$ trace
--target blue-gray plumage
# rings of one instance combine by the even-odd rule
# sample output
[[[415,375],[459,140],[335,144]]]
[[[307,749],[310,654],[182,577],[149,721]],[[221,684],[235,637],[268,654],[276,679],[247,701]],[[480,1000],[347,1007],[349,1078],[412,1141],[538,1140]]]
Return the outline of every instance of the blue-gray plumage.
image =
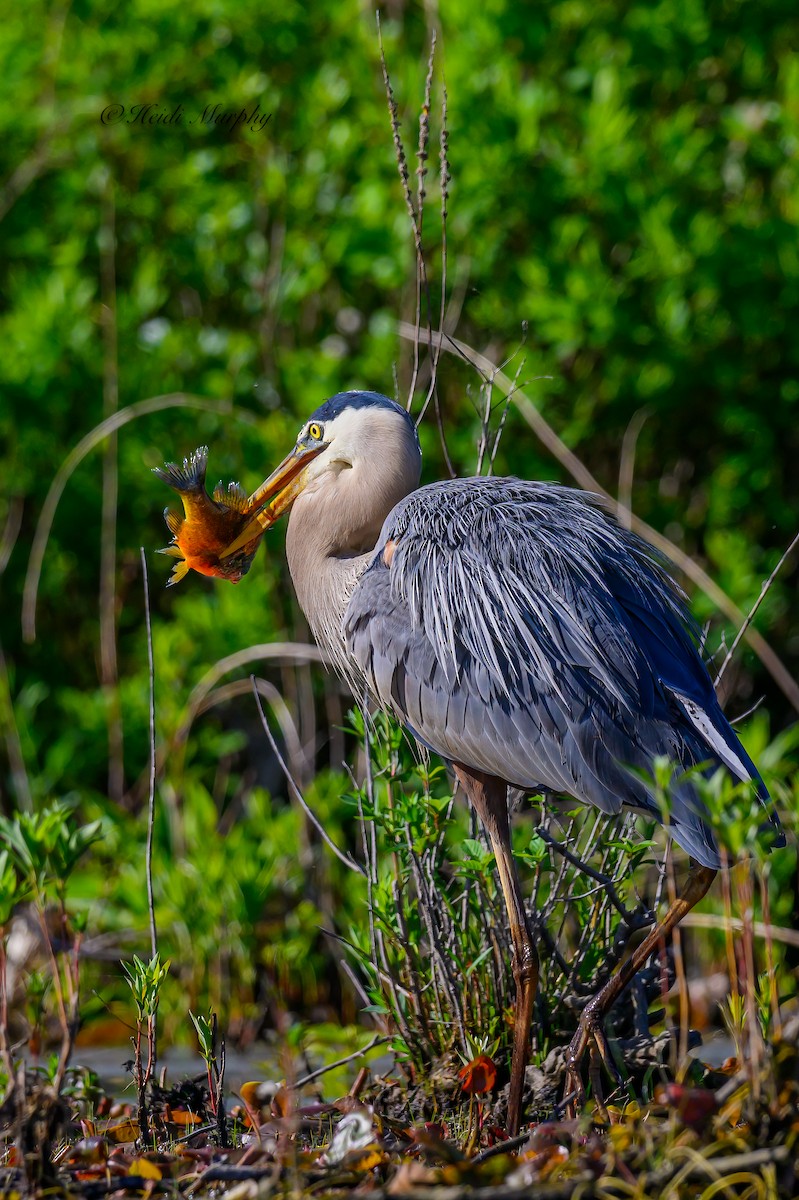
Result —
[[[667,756],[678,768],[668,823],[672,835],[699,863],[716,869],[721,865],[717,842],[694,783],[679,774],[699,764],[724,765],[740,780],[751,779],[764,803],[769,795],[720,708],[693,639],[693,627],[680,594],[647,545],[610,518],[596,499],[560,486],[509,479],[474,479],[436,483],[419,489],[393,509],[384,524],[375,554],[351,596],[344,620],[346,646],[375,695],[432,751],[526,789],[566,793],[614,815],[626,804],[660,820],[664,819],[645,780],[657,756]],[[387,566],[385,545],[395,545]]]
[[[518,1128],[538,960],[510,848],[507,786],[569,794],[612,815],[626,805],[662,821],[697,863],[681,895],[619,970],[586,1007],[568,1054],[568,1087],[580,1092],[579,1065],[589,1039],[602,1043],[602,1016],[659,942],[706,892],[721,861],[717,838],[689,770],[726,768],[764,803],[774,845],[785,844],[765,787],[718,704],[683,597],[650,547],[614,521],[597,499],[561,486],[508,479],[462,479],[419,487],[421,451],[413,422],[401,406],[374,392],[339,393],[319,407],[303,428],[293,451],[248,501],[257,516],[220,558],[228,556],[290,509],[286,549],[294,586],[315,637],[360,698],[365,687],[425,745],[448,760],[491,838],[510,921],[516,985],[516,1012],[508,1121],[511,1132]],[[666,756],[676,769],[668,814],[661,813],[648,780],[656,758]]]

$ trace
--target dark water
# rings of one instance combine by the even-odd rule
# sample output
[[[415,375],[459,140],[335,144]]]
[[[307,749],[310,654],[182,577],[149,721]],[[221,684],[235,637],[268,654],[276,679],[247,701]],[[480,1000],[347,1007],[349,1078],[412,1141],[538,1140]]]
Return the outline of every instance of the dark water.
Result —
[[[131,1070],[124,1065],[132,1059],[132,1047],[123,1045],[112,1047],[78,1047],[73,1054],[72,1066],[86,1066],[96,1072],[104,1089],[110,1095],[123,1100],[136,1101]],[[244,1053],[227,1048],[225,1083],[227,1094],[237,1094],[242,1084],[252,1080],[281,1079],[286,1071],[281,1071],[273,1049],[263,1044],[255,1044]],[[173,1047],[159,1054],[158,1071],[159,1080],[162,1068],[166,1068],[166,1085],[170,1086],[183,1079],[198,1076],[205,1077],[205,1065],[199,1054],[188,1047]]]
[[[78,1047],[73,1056],[73,1066],[86,1066],[96,1072],[105,1091],[118,1099],[136,1101],[130,1069],[124,1065],[132,1056],[131,1046]],[[226,1056],[225,1090],[227,1095],[237,1095],[243,1083],[253,1080],[282,1080],[286,1073],[285,1066],[281,1067],[274,1048],[262,1043],[257,1043],[243,1052],[228,1048]],[[171,1047],[159,1056],[158,1073],[166,1067],[166,1085],[170,1086],[186,1078],[205,1075],[205,1066],[199,1055],[189,1047]],[[717,1067],[735,1053],[734,1043],[725,1032],[716,1031],[705,1035],[703,1044],[690,1051],[690,1055],[709,1066]],[[371,1054],[369,1058],[373,1068],[381,1073],[391,1069],[391,1056]],[[357,1060],[348,1067],[354,1079],[362,1060]],[[297,1063],[297,1074],[304,1074],[307,1068]],[[325,1093],[325,1076],[318,1082]],[[315,1059],[309,1064],[312,1069],[319,1065]]]

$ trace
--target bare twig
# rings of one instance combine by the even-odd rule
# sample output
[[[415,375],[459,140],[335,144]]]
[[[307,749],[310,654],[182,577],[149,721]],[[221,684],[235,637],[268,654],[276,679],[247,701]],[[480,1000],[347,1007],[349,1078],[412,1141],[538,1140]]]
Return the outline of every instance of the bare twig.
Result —
[[[8,501],[8,507],[5,524],[0,542],[0,576],[4,573],[17,540],[21,527],[24,509],[24,497],[15,494]]]
[[[302,775],[307,762],[295,723],[288,708],[277,687],[266,680],[258,678],[257,685],[260,693],[270,706],[280,726],[281,732],[285,740],[290,764],[293,773],[298,776]],[[233,680],[206,695],[194,714],[197,718],[214,707],[251,691],[249,679]],[[190,731],[186,729],[185,736]]]
[[[312,1082],[331,1071],[365,1055],[377,1046],[392,1041],[392,1036],[375,1035],[366,1046],[344,1057],[317,1069],[296,1081],[294,1086],[298,1089]]]
[[[422,300],[423,293],[428,294],[426,266],[423,248],[423,233],[424,211],[426,193],[424,184],[427,173],[426,161],[428,157],[430,104],[436,41],[436,35],[433,31],[429,56],[423,103],[420,111],[417,156],[417,202],[416,206],[418,233],[416,241],[416,329],[421,331]],[[412,403],[418,372],[418,340],[414,347],[414,375],[408,398],[408,407]],[[427,320],[428,352],[432,358],[432,345],[430,336],[432,331],[429,295],[427,295]]]
[[[733,718],[728,718],[730,725],[734,727],[739,724],[743,723],[759,709],[765,701],[765,695],[761,695],[752,705],[742,713]]]
[[[365,1006],[370,1005],[370,999],[359,979],[348,962],[342,958],[339,964],[340,968],[353,987],[356,993]],[[385,1029],[385,1023],[377,1021],[376,1014],[371,1014],[377,1023],[382,1025]]]
[[[422,315],[422,296],[426,303],[426,333],[431,366],[431,378],[427,396],[422,409],[422,416],[433,397],[440,443],[446,468],[451,478],[456,475],[447,446],[439,400],[435,384],[436,374],[433,364],[435,349],[431,320],[432,304],[422,237],[422,227],[425,192],[423,184],[429,139],[429,118],[436,36],[434,31],[432,36],[424,98],[419,127],[418,169],[419,177],[418,196],[416,205],[411,191],[409,168],[402,138],[398,108],[391,83],[384,50],[379,12],[376,16],[380,59],[400,180],[410,220],[416,259],[416,305],[413,344],[413,366],[406,407],[411,409],[419,375]]]
[[[439,328],[445,328],[447,284],[447,257],[448,253],[447,228],[449,185],[451,178],[449,163],[447,93],[445,84],[442,89],[441,124],[439,143],[439,168],[441,219],[441,268],[439,322]],[[429,386],[419,419],[420,421],[432,397],[437,394],[437,377],[442,348],[440,341],[433,346],[431,357]]]
[[[148,657],[149,687],[149,745],[150,753],[149,766],[148,819],[145,867],[150,927],[151,959],[157,955],[157,931],[153,891],[152,858],[155,816],[155,798],[157,758],[156,753],[155,699],[154,662],[147,560],[143,545],[140,550],[143,578],[145,609],[145,622]]]
[[[342,863],[351,870],[361,875],[365,874],[363,868],[349,855],[339,849],[335,844],[307,803],[292,776],[268,724],[255,677],[251,675],[251,684],[262,726],[292,793],[307,817],[315,827],[325,843]]]
[[[21,811],[29,812],[33,811],[33,799],[23,749],[16,717],[10,677],[3,649],[0,642],[0,723],[6,747],[12,786],[17,805]]]
[[[483,399],[482,412],[480,413],[481,421],[477,450],[476,475],[481,475],[484,457],[488,449],[488,445],[490,429],[490,421],[492,409],[493,381],[493,373],[481,386],[481,392]]]
[[[417,280],[419,271],[419,261],[422,253],[421,246],[421,235],[416,211],[410,185],[410,175],[402,137],[398,107],[390,80],[383,42],[379,10],[376,14],[377,33],[381,67],[388,106],[396,159],[399,175],[413,234],[417,266]],[[413,341],[413,365],[411,381],[409,389],[409,402],[414,395],[419,367],[420,306],[417,298],[415,334]]]
[[[745,635],[760,606],[774,582],[776,577],[786,560],[794,549],[799,543],[799,533],[797,533],[762,586],[760,593],[746,617],[730,647],[717,673],[714,684],[717,688],[741,640]]]
[[[508,393],[494,440],[493,446],[491,452],[488,471],[489,476],[493,475],[495,462],[511,403],[513,392]],[[519,363],[515,374],[513,378],[514,390],[518,383],[519,377],[525,364],[525,360],[523,358]]]
[[[683,928],[708,928],[741,933],[744,927],[742,919],[730,916],[705,913],[698,913],[694,911],[686,915],[680,923]],[[789,928],[770,924],[764,921],[754,921],[751,925],[752,932],[755,937],[777,941],[795,947],[799,947],[799,931]]]
[[[120,802],[124,789],[123,730],[119,695],[116,635],[116,530],[118,499],[118,438],[115,430],[108,437],[102,455],[102,500],[100,554],[99,621],[100,631],[100,681],[104,697],[108,738],[108,795],[114,802]],[[102,219],[99,231],[101,295],[101,321],[103,341],[103,414],[105,419],[112,418],[119,407],[115,258],[115,207],[113,181],[109,174],[102,202]]]
[[[470,1166],[474,1167],[491,1158],[504,1154],[509,1154],[523,1147],[530,1138],[530,1130],[526,1129],[523,1133],[513,1138],[506,1139],[484,1149],[470,1160]]]
[[[620,523],[631,529],[632,507],[632,492],[637,441],[644,424],[651,412],[650,407],[643,407],[634,414],[628,424],[623,437],[620,458],[618,497],[621,510],[619,516]]]
[[[632,922],[635,917],[635,913],[627,908],[618,893],[613,881],[608,875],[596,870],[583,858],[573,853],[569,849],[550,834],[543,826],[539,825],[535,831],[542,839],[560,855],[583,874],[595,880],[605,891],[611,902],[626,922]]]
[[[192,691],[186,704],[185,714],[181,720],[175,741],[184,741],[196,714],[201,711],[207,697],[225,675],[259,661],[327,663],[326,655],[316,646],[299,642],[274,642],[254,645],[218,660],[203,676]]]
[[[212,1048],[213,1046],[214,1104],[216,1116],[216,1126],[220,1147],[224,1149],[230,1146],[228,1134],[227,1116],[224,1101],[224,1087],[226,1064],[226,1047],[224,1037],[219,1037],[219,1060],[217,1064],[216,1045],[218,1033],[218,1023],[217,1014],[213,1013]]]

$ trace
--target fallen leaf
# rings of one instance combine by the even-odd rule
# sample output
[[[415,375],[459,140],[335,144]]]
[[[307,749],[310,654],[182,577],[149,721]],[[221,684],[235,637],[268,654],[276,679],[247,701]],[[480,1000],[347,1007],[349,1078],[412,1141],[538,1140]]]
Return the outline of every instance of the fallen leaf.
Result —
[[[133,1159],[130,1165],[130,1174],[139,1176],[143,1178],[159,1181],[163,1178],[163,1173],[160,1166],[143,1157],[139,1157]]]
[[[120,1144],[135,1141],[140,1135],[140,1130],[138,1122],[131,1119],[127,1119],[117,1124],[108,1126],[104,1132],[104,1136],[111,1142],[115,1144]]]
[[[180,1109],[174,1109],[167,1105],[165,1109],[165,1115],[167,1120],[172,1123],[181,1127],[185,1127],[202,1124],[202,1118],[196,1114],[188,1110]]]
[[[718,1102],[714,1093],[708,1089],[690,1088],[674,1083],[668,1083],[660,1091],[667,1105],[675,1109],[682,1122],[689,1128],[701,1130],[718,1110]]]
[[[109,1149],[109,1143],[104,1137],[92,1136],[78,1141],[71,1147],[65,1161],[67,1165],[99,1163],[107,1160]]]
[[[419,1186],[431,1186],[439,1182],[440,1174],[438,1170],[428,1167],[416,1160],[405,1161],[400,1164],[399,1168],[387,1186],[386,1190],[388,1194],[405,1193]]]

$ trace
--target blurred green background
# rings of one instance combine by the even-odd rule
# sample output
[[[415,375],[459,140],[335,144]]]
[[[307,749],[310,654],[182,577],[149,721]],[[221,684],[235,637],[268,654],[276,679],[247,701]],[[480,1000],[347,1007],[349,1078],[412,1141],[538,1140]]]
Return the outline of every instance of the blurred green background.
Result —
[[[31,2],[8,11],[0,29],[0,238],[2,630],[0,805],[6,812],[67,794],[108,825],[104,850],[80,885],[106,923],[145,930],[140,851],[148,762],[148,675],[140,546],[150,562],[159,754],[159,909],[178,946],[240,956],[215,968],[210,992],[254,986],[256,959],[283,985],[311,975],[324,999],[325,951],[316,927],[333,894],[306,886],[302,818],[266,797],[286,790],[259,736],[245,667],[219,677],[246,682],[205,713],[189,696],[217,660],[258,643],[308,641],[286,577],[279,529],[272,536],[238,589],[194,577],[165,593],[169,562],[152,554],[169,539],[160,514],[170,496],[149,469],[209,443],[212,475],[254,488],[290,447],[301,420],[327,395],[354,386],[407,395],[413,357],[396,326],[415,315],[413,243],[392,144],[372,6],[352,0],[172,0]],[[425,233],[436,318],[441,265],[437,143],[444,81],[449,103],[448,330],[514,374],[565,442],[615,496],[625,432],[638,430],[631,497],[636,512],[699,562],[745,611],[799,526],[799,18],[795,4],[776,0],[569,1],[522,6],[506,0],[446,0],[425,6],[394,1],[382,13],[384,43],[412,169],[432,29],[438,31]],[[276,711],[297,772],[323,818],[336,829],[345,697],[318,667],[281,659],[254,665],[288,705]],[[35,641],[22,638],[23,591],[35,532],[52,482],[79,440],[116,411],[178,392],[193,404],[136,415],[77,462],[55,510],[37,593]],[[457,471],[474,470],[481,380],[471,368],[445,355],[438,376],[444,428]],[[793,676],[799,665],[794,554],[755,619]],[[737,715],[765,694],[773,733],[797,716],[753,654],[742,649],[729,676],[728,712]],[[498,473],[570,481],[512,406],[496,464]],[[203,123],[201,113],[215,105],[272,114],[262,131]],[[422,424],[426,480],[445,471],[432,410]],[[694,611],[711,624],[710,647],[735,632],[698,593]],[[183,110],[181,122],[146,124],[146,117]],[[297,938],[276,933],[288,915]]]

